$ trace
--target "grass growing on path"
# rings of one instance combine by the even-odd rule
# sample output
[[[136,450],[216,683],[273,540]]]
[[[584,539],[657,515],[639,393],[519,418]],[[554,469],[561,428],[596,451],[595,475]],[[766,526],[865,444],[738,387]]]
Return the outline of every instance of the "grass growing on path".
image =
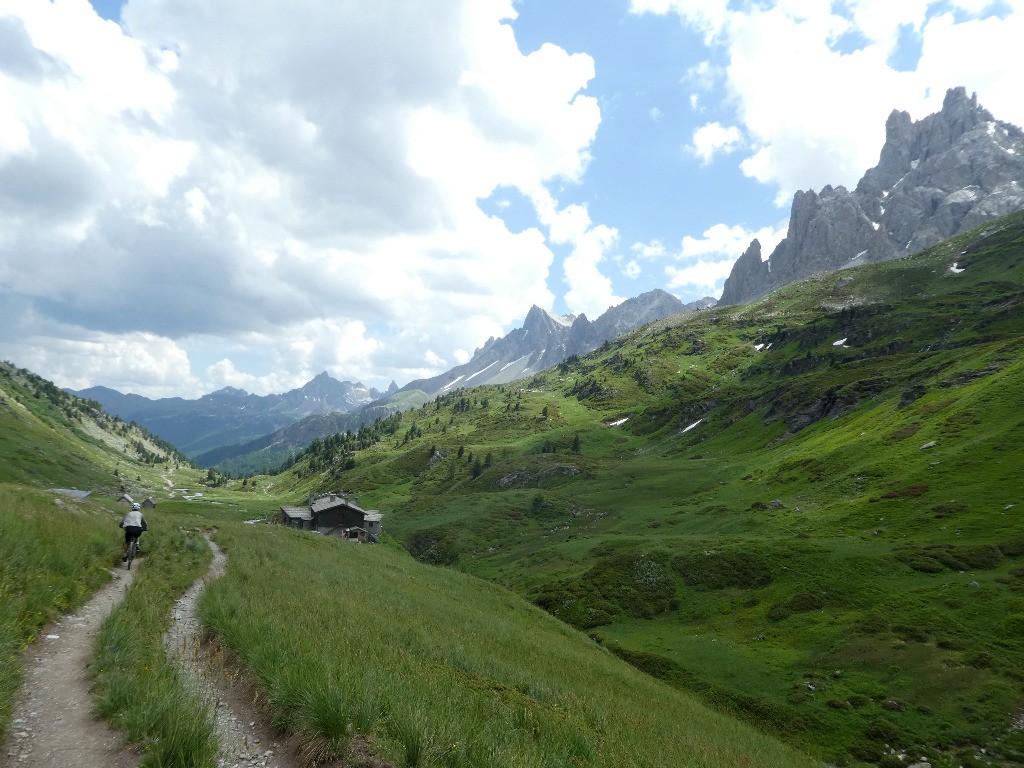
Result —
[[[0,744],[5,743],[14,700],[22,679],[21,654],[44,625],[61,613],[78,608],[92,592],[110,578],[104,569],[111,563],[117,542],[111,529],[112,518],[91,504],[57,501],[53,493],[3,483],[0,487]]]
[[[169,624],[170,612],[175,602],[207,568],[210,560],[209,548],[198,533],[181,531],[178,526],[185,518],[163,515],[158,525],[143,537],[144,556],[138,563],[138,572],[125,600],[105,622],[98,639],[94,667],[99,712],[145,748],[141,766],[213,766],[216,754],[216,743],[211,705],[185,687],[177,669],[165,654],[162,637]]]
[[[632,669],[577,633],[509,593],[461,573],[427,567],[385,546],[362,546],[278,528],[226,526],[217,537],[228,552],[228,574],[209,586],[200,603],[201,618],[258,678],[267,694],[278,726],[304,734],[320,756],[344,754],[355,734],[369,735],[376,753],[400,766],[742,766],[811,766],[812,760],[749,727],[700,706],[694,699]]]

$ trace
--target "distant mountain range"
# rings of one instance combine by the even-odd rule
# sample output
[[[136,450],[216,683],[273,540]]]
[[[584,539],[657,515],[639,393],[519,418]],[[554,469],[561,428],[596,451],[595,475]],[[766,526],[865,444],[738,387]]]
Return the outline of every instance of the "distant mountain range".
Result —
[[[572,355],[584,354],[637,327],[674,314],[715,305],[711,298],[685,305],[666,291],[655,290],[613,306],[592,323],[584,315],[560,317],[535,306],[528,313],[523,326],[498,339],[490,338],[468,363],[429,379],[417,380],[400,389],[393,381],[386,394],[360,383],[336,380],[324,371],[299,389],[261,397],[235,388],[225,388],[191,401],[181,398],[152,399],[99,386],[72,393],[100,403],[107,412],[138,424],[171,443],[199,465],[229,467],[234,474],[274,470],[293,452],[304,447],[314,439],[338,432],[352,431],[399,410],[407,410],[455,387],[510,382],[556,365]]]
[[[383,397],[385,393],[359,383],[336,380],[324,371],[302,387],[282,394],[259,396],[240,389],[228,387],[192,400],[177,398],[150,399],[136,394],[123,394],[115,390],[100,386],[72,392],[81,397],[99,402],[108,413],[139,424],[154,434],[168,441],[191,458],[215,448],[243,442],[269,434],[311,415],[329,413],[346,413]],[[397,385],[393,383],[388,392],[397,391]]]
[[[1024,209],[1024,130],[996,119],[962,88],[948,90],[941,111],[914,123],[907,112],[894,110],[886,122],[886,139],[877,166],[867,171],[853,191],[827,185],[818,193],[800,190],[794,197],[787,235],[764,261],[759,241],[754,240],[734,265],[718,303],[725,305],[746,303],[813,274],[910,255],[1001,215]]]
[[[224,445],[197,455],[193,459],[196,464],[205,467],[213,466],[232,476],[243,476],[276,471],[291,456],[310,444],[313,440],[337,433],[358,432],[360,428],[398,412],[414,409],[431,400],[430,396],[420,391],[393,392],[385,397],[347,412],[332,412],[309,415],[274,432],[243,443]]]
[[[583,315],[562,317],[535,306],[529,310],[523,325],[500,339],[490,338],[470,361],[435,377],[413,381],[396,392],[393,387],[384,398],[345,412],[313,414],[273,432],[240,444],[224,445],[195,456],[195,460],[203,466],[215,466],[234,475],[266,471],[276,468],[293,453],[316,439],[340,432],[353,431],[395,412],[418,407],[438,395],[463,386],[508,383],[561,363],[572,355],[582,355],[640,326],[676,314],[714,306],[714,299],[707,298],[686,305],[663,290],[654,290],[610,308],[592,323]]]
[[[528,312],[523,326],[498,339],[492,338],[476,351],[470,361],[432,378],[417,380],[402,387],[402,391],[420,390],[432,395],[446,392],[457,387],[507,383],[532,375],[562,362],[571,356],[589,353],[603,344],[641,326],[669,316],[714,306],[717,301],[708,297],[687,305],[662,289],[655,289],[610,308],[591,323],[584,314],[563,316],[553,314],[535,305]]]

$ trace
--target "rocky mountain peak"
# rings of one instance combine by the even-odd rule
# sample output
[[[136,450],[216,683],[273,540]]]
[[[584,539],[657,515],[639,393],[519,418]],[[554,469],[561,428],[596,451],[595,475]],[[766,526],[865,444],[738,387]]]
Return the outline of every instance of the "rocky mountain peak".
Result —
[[[733,266],[732,270],[723,287],[723,299],[735,296],[747,296],[757,293],[768,278],[769,270],[769,263],[762,260],[762,251],[760,241],[755,238]]]
[[[573,320],[572,316],[564,317],[556,315],[534,304],[529,311],[524,322],[523,328],[531,334],[540,335],[547,334],[558,328],[567,328],[571,326]]]
[[[229,386],[227,386],[206,395],[205,397],[212,398],[216,397],[231,398],[243,398],[248,396],[249,394],[246,390]]]
[[[605,342],[643,325],[679,312],[702,308],[715,304],[713,299],[703,299],[691,305],[685,305],[666,291],[656,289],[610,308],[592,322],[584,314],[559,316],[534,305],[527,314],[523,326],[498,339],[490,339],[475,353],[470,361],[435,377],[409,382],[403,390],[421,390],[432,395],[449,391],[456,387],[508,383],[561,363],[568,357],[591,352]]]
[[[794,195],[787,237],[776,247],[763,267],[752,257],[750,248],[735,264],[719,303],[736,304],[759,298],[779,287],[814,274],[914,253],[994,217],[1024,208],[1024,133],[1018,127],[995,120],[966,89],[959,87],[948,90],[940,111],[914,122],[906,111],[893,110],[886,123],[886,139],[877,165],[867,171],[852,192],[841,186],[825,185],[819,194],[807,189]]]

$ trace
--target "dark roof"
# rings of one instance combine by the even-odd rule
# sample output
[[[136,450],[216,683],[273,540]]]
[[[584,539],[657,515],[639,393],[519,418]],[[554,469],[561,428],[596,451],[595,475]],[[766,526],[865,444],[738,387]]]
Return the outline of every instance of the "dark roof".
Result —
[[[291,519],[312,520],[312,514],[308,508],[302,507],[281,506],[282,513],[287,517]]]
[[[310,507],[313,513],[319,513],[331,509],[347,508],[359,512],[365,512],[363,510],[343,497],[331,495],[315,499]]]

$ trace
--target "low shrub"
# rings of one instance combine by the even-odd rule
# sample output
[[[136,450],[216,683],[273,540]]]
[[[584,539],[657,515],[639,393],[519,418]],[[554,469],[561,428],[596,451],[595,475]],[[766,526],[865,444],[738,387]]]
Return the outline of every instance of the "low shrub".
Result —
[[[818,596],[809,592],[801,592],[794,595],[787,601],[773,605],[768,612],[768,618],[773,621],[780,621],[796,613],[818,610],[824,607],[824,601]]]
[[[682,554],[673,559],[672,566],[687,585],[696,589],[711,590],[729,588],[755,589],[767,586],[773,581],[773,576],[767,561],[762,556],[749,552],[739,551],[699,551]]]
[[[898,551],[897,557],[915,571],[927,573],[937,573],[947,569],[957,571],[996,569],[1002,559],[1003,553],[1001,547],[989,544],[965,545],[933,545],[925,547],[905,547]]]
[[[455,564],[459,558],[459,552],[447,532],[442,530],[429,530],[412,533],[406,542],[405,548],[413,557],[422,562],[433,565],[446,566]]]
[[[920,430],[922,425],[919,423],[913,423],[894,432],[890,435],[890,439],[898,442],[913,436]]]
[[[652,618],[676,607],[676,580],[663,553],[640,554],[634,553],[623,553],[605,558],[579,578],[560,580],[544,586],[534,598],[535,603],[559,618],[579,628],[587,629],[609,623],[619,616],[638,618]]]
[[[913,484],[903,488],[892,490],[881,495],[881,499],[890,499],[914,497],[920,497],[930,490],[930,486],[926,484]]]
[[[956,502],[949,502],[932,506],[931,508],[934,513],[936,518],[941,518],[948,517],[959,512],[965,511],[969,506],[967,504]]]
[[[1014,558],[1024,556],[1024,538],[1018,538],[999,544],[999,549],[1003,555]]]

